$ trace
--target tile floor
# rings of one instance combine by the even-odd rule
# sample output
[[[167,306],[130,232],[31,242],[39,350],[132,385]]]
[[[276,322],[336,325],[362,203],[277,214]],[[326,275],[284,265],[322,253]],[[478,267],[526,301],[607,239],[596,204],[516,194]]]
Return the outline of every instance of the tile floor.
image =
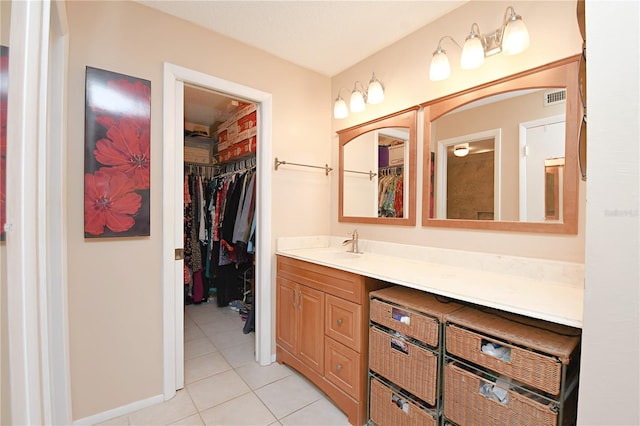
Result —
[[[169,401],[102,423],[104,425],[262,425],[349,425],[347,417],[317,388],[289,367],[275,363],[268,366],[261,366],[255,362],[254,349],[255,333],[243,334],[242,330],[244,323],[238,313],[228,308],[218,308],[214,302],[198,305],[188,305],[185,310],[185,388]]]

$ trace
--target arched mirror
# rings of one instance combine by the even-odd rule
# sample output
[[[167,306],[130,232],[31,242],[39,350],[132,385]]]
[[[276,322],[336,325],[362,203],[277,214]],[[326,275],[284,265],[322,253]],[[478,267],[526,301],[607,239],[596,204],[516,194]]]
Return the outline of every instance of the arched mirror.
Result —
[[[359,125],[339,131],[339,221],[348,222],[403,225],[412,226],[416,223],[415,211],[416,177],[416,143],[417,112],[418,106]]]
[[[579,55],[474,88],[424,104],[425,125],[424,158],[423,226],[430,226],[576,234],[577,230],[578,200],[578,178],[577,147],[580,112],[578,84]]]

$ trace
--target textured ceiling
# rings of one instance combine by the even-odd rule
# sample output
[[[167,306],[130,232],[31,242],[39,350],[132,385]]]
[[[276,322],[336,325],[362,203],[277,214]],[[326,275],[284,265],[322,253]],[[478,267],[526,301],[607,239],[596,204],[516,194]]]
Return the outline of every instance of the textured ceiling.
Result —
[[[402,1],[240,1],[137,0],[142,4],[175,16],[260,49],[291,62],[327,76],[334,76],[381,49],[397,41],[468,1]]]

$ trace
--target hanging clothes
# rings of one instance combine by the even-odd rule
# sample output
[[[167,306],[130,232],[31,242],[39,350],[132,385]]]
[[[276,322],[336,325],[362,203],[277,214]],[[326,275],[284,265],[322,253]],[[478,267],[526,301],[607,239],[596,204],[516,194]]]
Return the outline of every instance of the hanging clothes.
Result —
[[[403,217],[404,186],[403,181],[402,167],[389,167],[391,168],[380,169],[380,177],[378,181],[378,217]]]

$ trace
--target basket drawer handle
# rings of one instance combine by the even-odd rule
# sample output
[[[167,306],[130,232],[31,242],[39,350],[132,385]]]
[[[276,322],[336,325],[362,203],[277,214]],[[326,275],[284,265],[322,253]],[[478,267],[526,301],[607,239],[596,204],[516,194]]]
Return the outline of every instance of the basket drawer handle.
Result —
[[[391,348],[400,352],[408,355],[409,353],[409,348],[407,344],[402,340],[398,338],[392,337],[391,336],[390,344]]]
[[[411,321],[410,315],[408,312],[394,307],[393,309],[392,307],[391,315],[393,319],[404,324],[409,325],[410,325],[410,319]]]
[[[480,351],[484,354],[501,360],[510,363],[511,361],[511,348],[490,341],[485,339],[481,339],[481,346]]]
[[[406,413],[409,413],[409,407],[408,402],[397,395],[396,394],[392,394],[392,403]]]

